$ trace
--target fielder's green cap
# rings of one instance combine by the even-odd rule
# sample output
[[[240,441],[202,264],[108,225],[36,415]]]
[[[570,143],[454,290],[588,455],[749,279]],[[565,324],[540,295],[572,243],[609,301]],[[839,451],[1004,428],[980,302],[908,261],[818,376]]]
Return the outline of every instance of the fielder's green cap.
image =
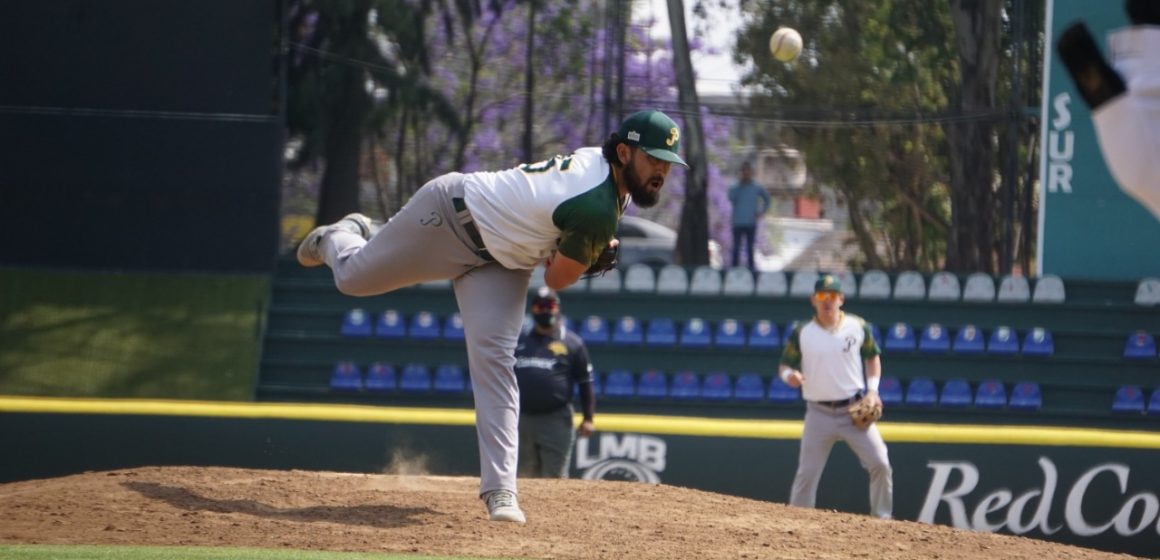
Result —
[[[680,143],[680,131],[678,125],[669,117],[659,110],[645,110],[630,115],[620,125],[618,136],[627,144],[640,147],[648,154],[658,159],[688,167],[686,163],[678,154]]]
[[[830,274],[822,274],[815,283],[814,288],[815,292],[827,291],[836,292],[841,292],[842,290],[841,284],[837,277]]]

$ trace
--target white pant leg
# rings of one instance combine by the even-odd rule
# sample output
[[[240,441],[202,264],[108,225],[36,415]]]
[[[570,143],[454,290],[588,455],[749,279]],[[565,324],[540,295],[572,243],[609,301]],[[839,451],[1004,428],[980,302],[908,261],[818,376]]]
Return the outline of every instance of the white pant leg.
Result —
[[[876,423],[871,425],[867,430],[858,429],[846,413],[846,421],[841,429],[841,436],[858,458],[862,466],[869,473],[869,493],[871,514],[880,518],[891,518],[893,506],[892,468],[889,462],[888,450],[881,436]]]
[[[837,427],[833,418],[817,405],[807,403],[799,454],[799,460],[791,490],[790,505],[811,508],[815,506],[818,486],[833,445],[838,440]]]

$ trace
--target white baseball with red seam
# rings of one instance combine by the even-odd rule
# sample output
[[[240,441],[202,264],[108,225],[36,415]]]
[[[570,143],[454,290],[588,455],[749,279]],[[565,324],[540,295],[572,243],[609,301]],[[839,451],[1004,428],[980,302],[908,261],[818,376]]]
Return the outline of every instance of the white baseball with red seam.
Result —
[[[794,29],[787,27],[781,27],[774,32],[770,39],[770,51],[775,58],[783,62],[788,62],[792,61],[798,57],[803,47],[803,41],[801,35]]]

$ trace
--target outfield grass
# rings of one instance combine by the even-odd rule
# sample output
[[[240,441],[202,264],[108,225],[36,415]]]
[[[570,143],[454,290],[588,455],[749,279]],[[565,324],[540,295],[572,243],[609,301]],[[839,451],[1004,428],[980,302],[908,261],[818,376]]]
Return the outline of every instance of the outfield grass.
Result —
[[[258,367],[261,323],[268,296],[269,278],[258,276],[237,276],[39,271],[0,269],[0,394],[81,397],[137,397],[224,400],[250,400]]]
[[[0,558],[7,560],[222,560],[411,560],[420,559],[469,560],[463,557],[404,555],[380,553],[353,553],[243,548],[169,547],[75,546],[38,545],[0,545]]]

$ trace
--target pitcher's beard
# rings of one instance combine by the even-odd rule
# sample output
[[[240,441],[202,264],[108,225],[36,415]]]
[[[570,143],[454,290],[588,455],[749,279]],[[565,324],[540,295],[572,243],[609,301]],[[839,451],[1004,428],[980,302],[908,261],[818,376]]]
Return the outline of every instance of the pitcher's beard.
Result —
[[[640,177],[632,166],[626,166],[622,168],[627,189],[632,198],[634,204],[642,208],[649,208],[655,206],[659,201],[660,191],[664,181],[663,177],[655,176],[648,181],[642,181]],[[656,181],[658,187],[653,191],[648,186]]]

